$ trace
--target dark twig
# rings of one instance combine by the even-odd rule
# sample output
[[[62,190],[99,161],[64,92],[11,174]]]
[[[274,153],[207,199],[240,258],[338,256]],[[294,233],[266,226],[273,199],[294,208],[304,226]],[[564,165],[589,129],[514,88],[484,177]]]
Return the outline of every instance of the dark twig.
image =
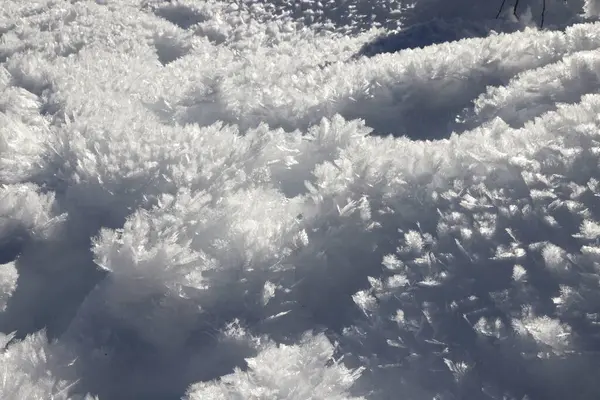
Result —
[[[506,0],[503,0],[499,10],[498,11],[497,16],[496,14],[496,19],[498,19],[503,9],[506,2]]]
[[[541,17],[540,29],[543,28],[545,18],[546,6],[546,0],[543,0],[543,5]],[[521,0],[516,0],[514,6],[513,11],[513,15],[518,19],[517,11],[518,9],[519,1]],[[496,16],[497,20],[500,16],[504,7],[506,0],[503,0]]]
[[[543,28],[545,15],[546,7],[546,0],[543,0],[543,6],[542,10],[541,19],[540,29]]]

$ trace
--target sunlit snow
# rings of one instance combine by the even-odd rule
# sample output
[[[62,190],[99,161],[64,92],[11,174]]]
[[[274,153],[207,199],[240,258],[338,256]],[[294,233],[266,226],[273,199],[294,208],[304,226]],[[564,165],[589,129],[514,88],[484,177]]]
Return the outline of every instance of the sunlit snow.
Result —
[[[596,400],[600,398],[600,35],[599,0],[519,0],[463,0],[0,0],[0,349],[0,400],[343,400],[486,400]]]

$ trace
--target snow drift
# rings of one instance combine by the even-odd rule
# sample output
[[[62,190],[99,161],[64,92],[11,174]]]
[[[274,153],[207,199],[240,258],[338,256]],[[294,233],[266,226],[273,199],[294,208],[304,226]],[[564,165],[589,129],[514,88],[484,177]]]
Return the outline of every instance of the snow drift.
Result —
[[[187,399],[597,399],[600,395],[600,199],[600,23],[593,21],[600,7],[596,1],[546,0],[545,29],[539,29],[543,0],[520,1],[516,19],[509,1],[496,19],[501,2],[455,1],[265,1],[255,0],[4,1],[0,10],[0,345],[0,399]]]

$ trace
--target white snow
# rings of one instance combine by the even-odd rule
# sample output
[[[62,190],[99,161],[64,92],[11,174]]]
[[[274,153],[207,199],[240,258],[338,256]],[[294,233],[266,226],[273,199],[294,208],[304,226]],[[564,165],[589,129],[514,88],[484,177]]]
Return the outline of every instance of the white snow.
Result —
[[[600,242],[600,0],[520,0],[515,17],[512,2],[465,0],[26,0],[3,0],[0,11],[0,349],[0,398],[8,400],[391,399],[600,399]]]

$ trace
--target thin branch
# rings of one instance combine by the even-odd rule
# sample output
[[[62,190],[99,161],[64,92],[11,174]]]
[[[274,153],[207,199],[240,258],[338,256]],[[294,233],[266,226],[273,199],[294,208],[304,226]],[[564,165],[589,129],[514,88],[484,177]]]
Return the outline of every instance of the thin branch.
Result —
[[[545,20],[546,6],[546,0],[543,0],[543,3],[541,17],[540,29],[542,29],[544,25]],[[519,2],[521,0],[516,0],[513,9],[513,14],[518,20],[519,18],[517,14]],[[499,18],[505,5],[506,1],[507,0],[503,0],[499,9],[497,13],[496,18],[497,19]]]
[[[544,24],[545,13],[546,9],[546,0],[543,0],[543,6],[542,10],[541,19],[540,29],[542,29]]]
[[[498,19],[504,7],[506,0],[503,0],[499,10],[498,11],[497,16],[496,14],[496,19]]]

